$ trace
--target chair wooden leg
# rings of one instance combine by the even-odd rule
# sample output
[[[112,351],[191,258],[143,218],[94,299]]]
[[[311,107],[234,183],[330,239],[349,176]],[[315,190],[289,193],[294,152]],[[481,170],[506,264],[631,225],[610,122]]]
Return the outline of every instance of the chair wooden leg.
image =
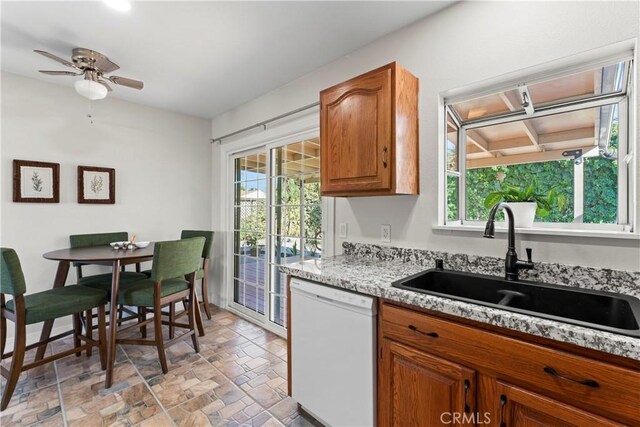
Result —
[[[188,313],[187,311],[188,318],[189,330],[193,333],[191,334],[193,346],[196,353],[199,353],[199,346],[198,337],[195,330],[195,311],[198,310],[199,312],[199,304],[195,296],[195,291],[192,286],[191,290],[188,303]]]
[[[157,296],[156,301],[154,305],[154,324],[155,340],[158,352],[158,355],[163,373],[166,374],[168,370],[164,346],[162,330],[162,314],[160,305],[159,296]]]
[[[98,306],[98,337],[100,342],[99,349],[100,359],[102,371],[106,369],[106,352],[107,348],[106,327],[106,314],[105,305]]]
[[[211,314],[208,297],[208,293],[207,278],[206,273],[202,279],[201,289],[204,308],[208,320],[212,319],[211,318]]]
[[[92,316],[92,311],[91,309],[86,311],[86,331],[85,335],[90,339],[92,339],[93,335],[92,333],[93,329]],[[91,357],[93,347],[89,347],[86,351],[86,353],[87,357]]]
[[[117,324],[120,325],[122,324],[123,315],[124,311],[124,307],[122,305],[118,305],[117,311],[118,309],[118,315]]]
[[[138,310],[138,323],[143,323],[146,319],[146,308],[144,307],[138,307],[137,312]],[[143,339],[147,337],[147,329],[146,324],[145,324],[140,327],[141,331],[141,335]]]
[[[200,303],[199,303],[197,298],[197,294],[194,293],[194,315],[196,324],[198,331],[199,336],[205,336],[205,332],[202,320],[202,316],[200,308]]]
[[[169,305],[169,339],[173,339],[175,335],[175,328],[172,324],[176,322],[175,314],[176,314],[175,306],[175,302],[171,302]]]
[[[3,355],[4,355],[6,345],[7,331],[6,324],[6,320],[5,318],[0,316],[0,359],[1,361]]]
[[[72,316],[73,318],[73,327],[74,331],[73,336],[74,348],[76,348],[80,347],[81,343],[79,336],[80,335],[82,334],[82,325],[80,317],[80,314],[77,313]],[[81,356],[81,352],[80,351],[75,353],[76,357],[80,357]]]
[[[5,410],[7,407],[10,401],[20,376],[24,360],[26,343],[26,327],[23,318],[18,317],[15,328],[14,341],[14,348],[9,375],[0,406],[0,410]]]

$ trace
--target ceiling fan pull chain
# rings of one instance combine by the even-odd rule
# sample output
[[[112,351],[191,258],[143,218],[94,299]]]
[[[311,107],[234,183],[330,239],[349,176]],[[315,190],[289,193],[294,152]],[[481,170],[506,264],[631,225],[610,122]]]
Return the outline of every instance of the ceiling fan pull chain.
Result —
[[[92,104],[93,104],[91,100],[88,100],[89,106],[89,111],[86,117],[87,117],[92,125],[94,124],[92,113]]]

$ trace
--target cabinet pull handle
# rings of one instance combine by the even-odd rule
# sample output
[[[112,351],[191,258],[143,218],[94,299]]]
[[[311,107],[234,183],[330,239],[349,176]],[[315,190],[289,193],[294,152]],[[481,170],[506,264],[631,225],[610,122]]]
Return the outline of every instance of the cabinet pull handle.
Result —
[[[545,372],[555,377],[568,381],[584,385],[590,387],[594,388],[598,388],[599,384],[597,381],[589,379],[582,380],[578,380],[574,379],[564,376],[557,372],[554,368],[549,366],[545,366],[544,369]]]
[[[382,159],[383,161],[383,167],[386,168],[387,168],[387,154],[388,150],[386,146],[384,147],[383,148],[383,155]]]
[[[426,333],[428,332],[423,332],[417,329],[417,327],[411,324],[407,327],[411,330],[419,334],[426,336],[432,337],[434,338],[438,338],[439,336],[436,332],[432,332]]]
[[[501,410],[500,419],[500,427],[506,427],[506,423],[504,420],[504,413],[505,407],[507,400],[506,396],[503,393],[500,397],[500,412]]]
[[[466,413],[470,413],[471,410],[470,407],[467,402],[467,393],[470,387],[470,381],[467,379],[465,379],[464,382],[464,412]]]

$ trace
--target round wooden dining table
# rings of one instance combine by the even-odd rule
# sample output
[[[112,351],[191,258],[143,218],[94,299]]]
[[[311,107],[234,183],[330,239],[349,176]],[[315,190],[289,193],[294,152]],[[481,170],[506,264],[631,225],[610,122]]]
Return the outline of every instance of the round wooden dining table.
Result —
[[[57,288],[65,285],[71,263],[91,264],[111,266],[112,270],[111,297],[110,301],[109,326],[107,334],[107,363],[105,387],[110,389],[113,378],[113,370],[116,348],[117,318],[117,299],[119,284],[119,272],[122,266],[148,261],[153,258],[154,244],[150,243],[146,248],[128,249],[114,249],[109,246],[98,246],[62,249],[46,253],[42,256],[50,260],[59,261],[53,287]],[[53,320],[45,321],[41,334],[41,341],[49,339],[53,325]],[[46,350],[46,343],[38,348],[36,355],[36,360],[42,359]]]

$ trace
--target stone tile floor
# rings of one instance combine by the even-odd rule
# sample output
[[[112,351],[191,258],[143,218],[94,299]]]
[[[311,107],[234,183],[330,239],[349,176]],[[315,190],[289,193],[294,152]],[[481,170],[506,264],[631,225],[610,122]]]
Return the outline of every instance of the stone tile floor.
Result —
[[[226,311],[214,306],[212,320],[205,320],[206,337],[200,337],[200,354],[195,354],[190,338],[177,343],[167,349],[169,373],[162,375],[155,347],[139,346],[118,346],[113,385],[109,390],[104,389],[104,371],[100,370],[99,358],[95,350],[90,358],[84,354],[80,357],[71,356],[23,373],[8,408],[0,413],[0,423],[3,427],[16,426],[128,426],[133,425],[159,427],[166,426],[310,426],[314,424],[298,412],[297,405],[287,394],[286,340]],[[55,350],[63,346],[70,346],[69,340],[52,344]],[[29,353],[26,360],[32,360],[34,352]],[[8,368],[6,359],[2,364]]]

